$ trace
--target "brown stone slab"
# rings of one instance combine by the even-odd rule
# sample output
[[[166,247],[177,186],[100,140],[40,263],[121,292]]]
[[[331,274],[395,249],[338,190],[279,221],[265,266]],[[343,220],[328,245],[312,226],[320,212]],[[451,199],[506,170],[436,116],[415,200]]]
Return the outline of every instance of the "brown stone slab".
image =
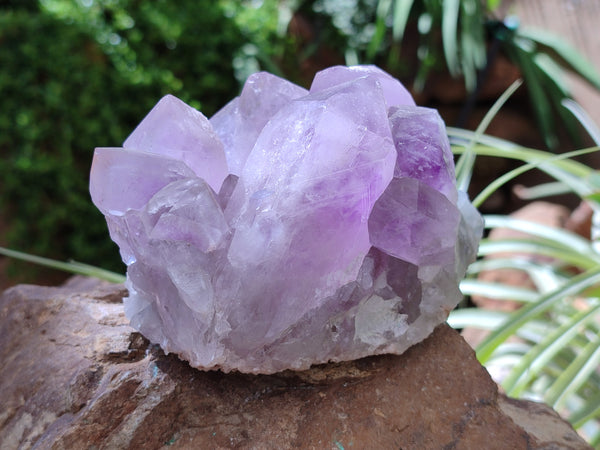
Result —
[[[400,356],[386,355],[344,363],[322,365],[303,372],[286,372],[267,376],[198,371],[171,354],[166,356],[127,325],[120,299],[125,293],[123,287],[75,277],[62,289],[22,285],[7,290],[0,298],[0,399],[0,449],[85,449],[147,449],[162,448],[185,449],[285,449],[289,448],[324,449],[470,449],[589,448],[566,423],[547,406],[504,398],[461,336],[446,325],[439,326],[430,337]]]

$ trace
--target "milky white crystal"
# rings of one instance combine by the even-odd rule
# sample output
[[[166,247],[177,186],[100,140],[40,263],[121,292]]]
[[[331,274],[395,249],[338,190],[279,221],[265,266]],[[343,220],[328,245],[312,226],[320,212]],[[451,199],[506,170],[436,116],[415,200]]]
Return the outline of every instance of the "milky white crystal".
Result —
[[[125,308],[132,325],[168,352],[174,352],[197,368],[262,373],[308,368],[312,364],[353,359],[375,354],[400,353],[429,335],[461,298],[457,284],[475,255],[482,228],[481,217],[455,185],[453,160],[443,123],[435,110],[417,107],[407,90],[396,80],[375,66],[334,67],[318,73],[309,91],[268,73],[256,73],[247,80],[241,94],[210,119],[172,96],[164,97],[125,141],[123,148],[96,148],[89,182],[93,201],[106,217],[109,230],[128,268]]]

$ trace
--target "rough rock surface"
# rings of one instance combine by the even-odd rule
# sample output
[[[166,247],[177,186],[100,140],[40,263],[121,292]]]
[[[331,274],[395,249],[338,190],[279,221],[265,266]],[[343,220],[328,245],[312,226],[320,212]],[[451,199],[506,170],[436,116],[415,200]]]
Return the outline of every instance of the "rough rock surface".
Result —
[[[446,325],[440,325],[431,336],[402,355],[376,356],[350,362],[317,366],[302,372],[284,372],[273,376],[198,371],[171,354],[167,356],[127,325],[122,306],[123,287],[75,277],[66,286],[55,288],[21,285],[7,290],[0,298],[0,399],[0,448],[74,449],[87,448],[250,448],[471,449],[590,448],[547,406],[504,398],[463,339]]]

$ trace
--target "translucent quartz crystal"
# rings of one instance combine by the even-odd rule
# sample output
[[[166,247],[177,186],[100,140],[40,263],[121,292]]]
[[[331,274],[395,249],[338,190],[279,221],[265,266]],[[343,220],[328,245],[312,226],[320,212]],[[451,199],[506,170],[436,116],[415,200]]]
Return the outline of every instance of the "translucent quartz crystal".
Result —
[[[171,95],[162,99],[127,139],[123,148],[97,148],[92,166],[90,188],[93,201],[106,216],[110,233],[128,267],[125,308],[132,325],[168,352],[174,352],[197,368],[262,373],[308,368],[312,364],[353,359],[380,353],[401,353],[430,334],[462,297],[457,284],[475,255],[482,228],[482,218],[455,185],[453,160],[443,123],[435,110],[417,107],[406,89],[394,78],[374,66],[336,67],[318,73],[309,91],[268,73],[256,73],[249,78],[240,95],[209,120]]]

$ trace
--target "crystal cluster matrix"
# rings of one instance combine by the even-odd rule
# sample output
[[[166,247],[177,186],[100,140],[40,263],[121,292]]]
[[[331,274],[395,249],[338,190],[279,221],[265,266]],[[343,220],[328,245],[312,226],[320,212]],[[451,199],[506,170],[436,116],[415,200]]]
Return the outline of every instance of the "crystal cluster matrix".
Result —
[[[436,110],[418,107],[400,82],[375,66],[333,67],[316,74],[309,91],[265,72],[249,76],[240,95],[209,119],[172,95],[164,96],[119,148],[96,148],[89,183],[93,201],[106,217],[111,237],[118,245],[127,269],[128,297],[124,299],[126,314],[135,328],[167,352],[174,352],[197,368],[260,373],[305,369],[313,364],[354,359],[373,354],[400,353],[428,336],[462,298],[457,285],[475,255],[482,228],[481,217],[456,186],[453,159],[443,123]]]

